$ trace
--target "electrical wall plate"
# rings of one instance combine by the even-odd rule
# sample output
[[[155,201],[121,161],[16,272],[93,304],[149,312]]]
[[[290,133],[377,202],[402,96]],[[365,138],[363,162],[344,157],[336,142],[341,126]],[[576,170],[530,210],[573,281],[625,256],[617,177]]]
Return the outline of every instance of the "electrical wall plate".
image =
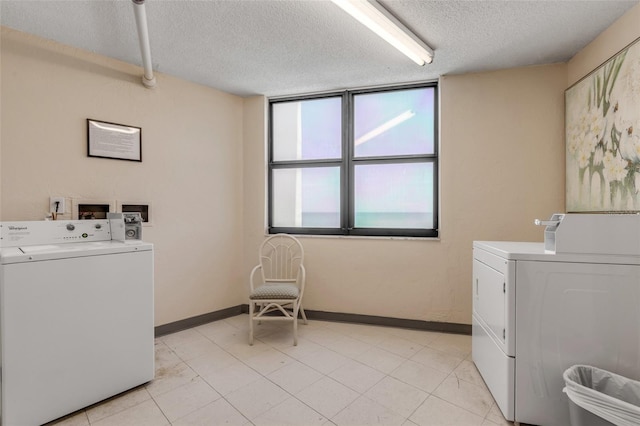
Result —
[[[60,214],[60,215],[65,214],[66,210],[66,206],[65,199],[64,197],[50,197],[50,201],[49,212]]]

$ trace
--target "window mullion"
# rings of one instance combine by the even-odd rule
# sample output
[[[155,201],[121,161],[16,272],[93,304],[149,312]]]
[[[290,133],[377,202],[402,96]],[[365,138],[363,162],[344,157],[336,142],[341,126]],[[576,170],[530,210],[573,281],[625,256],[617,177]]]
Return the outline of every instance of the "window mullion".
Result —
[[[285,161],[271,163],[270,166],[273,169],[298,168],[325,167],[340,167],[342,163],[342,159],[336,159],[334,160],[307,160]]]
[[[342,188],[341,223],[344,234],[348,235],[353,225],[352,217],[353,205],[352,206],[353,194],[351,156],[352,154],[351,143],[353,131],[352,128],[352,115],[351,96],[347,91],[343,95],[343,143],[342,150],[343,154],[342,171],[343,180]]]
[[[355,165],[374,164],[395,164],[418,163],[436,163],[438,159],[432,156],[422,155],[424,156],[398,157],[374,157],[358,158],[354,158],[350,161]]]

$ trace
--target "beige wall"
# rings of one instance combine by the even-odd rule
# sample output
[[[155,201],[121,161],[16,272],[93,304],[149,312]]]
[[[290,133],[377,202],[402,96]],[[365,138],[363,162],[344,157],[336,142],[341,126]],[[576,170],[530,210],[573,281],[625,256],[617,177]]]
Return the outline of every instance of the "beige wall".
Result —
[[[153,226],[144,228],[144,238],[155,244],[155,296],[157,325],[237,305],[243,302],[242,275],[242,145],[243,99],[162,74],[157,74],[158,86],[152,90],[144,88],[140,82],[141,68],[3,28],[1,44],[1,89],[2,97],[1,124],[1,220],[43,220],[51,196],[133,201],[138,200],[152,202]],[[86,117],[142,127],[143,163],[86,157]]]
[[[42,219],[50,196],[151,201],[153,209],[153,226],[145,228],[145,238],[156,245],[156,324],[159,325],[243,303],[250,270],[256,260],[256,249],[264,237],[266,106],[265,97],[240,98],[158,73],[158,89],[148,90],[140,84],[140,68],[3,28],[1,57],[0,220]],[[542,240],[542,229],[532,225],[533,220],[564,209],[564,90],[640,35],[640,4],[630,11],[568,63],[445,77],[441,81],[441,240],[302,237],[307,252],[308,286],[305,305],[309,309],[457,323],[471,323],[471,245],[473,240]],[[143,163],[86,158],[86,117],[143,127]]]
[[[243,255],[244,267],[243,282],[247,293],[249,288],[249,273],[258,261],[258,248],[264,237],[265,222],[264,213],[266,209],[266,160],[267,110],[266,99],[261,95],[244,99],[244,112],[245,116],[244,125],[243,170]]]
[[[603,32],[594,40],[571,59],[568,63],[568,86],[570,86],[588,74],[629,44],[640,37],[640,2]]]
[[[471,248],[473,240],[542,240],[542,229],[533,225],[534,218],[545,218],[564,208],[563,92],[566,86],[566,64],[559,64],[486,73],[444,77],[441,82],[441,240],[353,238],[301,237],[305,247],[308,284],[305,303],[307,309],[469,324],[471,320]],[[259,124],[251,138],[245,139],[244,188],[251,188],[255,195],[245,198],[245,254],[255,258],[254,250],[264,238],[264,124]],[[264,102],[252,100],[252,111],[245,109],[245,123],[265,123]],[[245,266],[245,282],[248,278],[249,267],[254,261]]]

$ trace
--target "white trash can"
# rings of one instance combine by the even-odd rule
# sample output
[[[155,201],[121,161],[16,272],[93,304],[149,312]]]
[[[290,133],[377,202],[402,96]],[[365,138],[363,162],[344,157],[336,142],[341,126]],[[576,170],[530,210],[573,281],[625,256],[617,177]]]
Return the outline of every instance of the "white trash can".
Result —
[[[566,370],[563,375],[566,387],[562,390],[569,396],[571,426],[606,426],[610,425],[623,426],[640,426],[640,382],[591,366],[581,365],[575,365]]]

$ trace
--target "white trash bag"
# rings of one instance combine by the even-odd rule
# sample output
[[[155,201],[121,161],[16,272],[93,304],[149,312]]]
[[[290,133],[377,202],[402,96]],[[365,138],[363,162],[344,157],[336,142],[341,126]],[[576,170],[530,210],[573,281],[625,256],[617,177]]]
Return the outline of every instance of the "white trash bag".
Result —
[[[581,365],[575,365],[566,370],[563,375],[566,385],[563,390],[576,405],[617,426],[640,426],[640,382],[591,366]]]

